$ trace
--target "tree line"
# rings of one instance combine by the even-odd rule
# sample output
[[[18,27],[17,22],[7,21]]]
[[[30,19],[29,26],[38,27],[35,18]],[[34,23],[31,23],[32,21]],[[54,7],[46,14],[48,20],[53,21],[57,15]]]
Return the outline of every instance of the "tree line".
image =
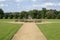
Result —
[[[33,10],[27,11],[15,12],[10,12],[4,13],[4,12],[1,8],[0,11],[0,19],[28,19],[30,17],[33,19],[60,19],[60,11],[54,10],[53,9],[47,10],[46,8],[42,8],[42,10]]]

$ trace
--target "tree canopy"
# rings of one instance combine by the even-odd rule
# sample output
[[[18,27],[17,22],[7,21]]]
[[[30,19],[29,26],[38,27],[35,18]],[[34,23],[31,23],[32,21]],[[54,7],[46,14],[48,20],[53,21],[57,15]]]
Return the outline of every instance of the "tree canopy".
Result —
[[[40,18],[47,19],[60,19],[60,11],[54,10],[53,9],[47,10],[46,8],[42,8],[42,10],[38,10],[34,9],[34,10],[27,11],[15,12],[4,13],[4,12],[1,8],[0,11],[0,18],[1,20],[4,16],[5,19],[11,18],[10,19],[16,18],[15,19],[21,18],[19,19],[28,19],[29,17],[29,16],[33,19],[42,19]]]

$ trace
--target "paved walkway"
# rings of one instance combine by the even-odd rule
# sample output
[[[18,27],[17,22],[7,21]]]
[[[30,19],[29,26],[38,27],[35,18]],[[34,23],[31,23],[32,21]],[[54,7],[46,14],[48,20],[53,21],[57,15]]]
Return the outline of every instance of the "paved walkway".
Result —
[[[12,40],[46,40],[46,39],[40,30],[36,25],[35,23],[24,23],[24,24],[14,36]]]

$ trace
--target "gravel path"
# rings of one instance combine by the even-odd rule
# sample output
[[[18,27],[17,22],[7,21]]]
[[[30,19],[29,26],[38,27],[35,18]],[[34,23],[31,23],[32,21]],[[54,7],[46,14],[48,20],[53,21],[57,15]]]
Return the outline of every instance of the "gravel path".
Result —
[[[14,36],[12,39],[13,40],[46,40],[45,36],[44,36],[40,30],[36,25],[35,23],[24,23],[24,24]]]

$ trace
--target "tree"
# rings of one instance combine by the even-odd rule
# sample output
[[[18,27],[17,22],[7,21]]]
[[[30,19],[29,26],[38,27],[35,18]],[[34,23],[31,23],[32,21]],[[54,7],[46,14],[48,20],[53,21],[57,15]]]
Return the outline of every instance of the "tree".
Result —
[[[36,9],[28,11],[29,12],[25,11],[19,12],[14,12],[4,13],[4,12],[1,8],[0,11],[0,18],[1,20],[4,16],[6,20],[7,18],[8,20],[8,16],[10,19],[16,18],[15,19],[21,18],[19,19],[28,19],[30,17],[33,19],[41,19],[39,18],[45,19],[45,18],[49,19],[53,19],[57,18],[60,19],[60,11],[50,9],[50,10],[45,9],[47,8],[42,8],[42,10],[36,10]]]
[[[12,18],[14,17],[11,13],[10,18],[10,19],[14,19]]]
[[[12,12],[9,13],[9,18],[12,19],[13,19],[14,16]]]
[[[34,19],[36,19],[38,16],[38,10],[31,10],[33,11],[29,11],[30,16]]]
[[[13,13],[12,14],[15,19],[18,19],[19,15],[19,12],[15,12]]]
[[[22,11],[20,14],[20,18],[23,19],[23,18],[27,19],[28,17],[28,13],[26,11]]]
[[[57,16],[57,19],[60,19],[60,12]]]
[[[50,10],[47,12],[46,13],[46,18],[50,19],[54,19],[56,15],[55,15],[54,11]]]
[[[45,15],[47,11],[46,8],[42,8],[42,18],[45,18],[47,16]]]
[[[41,13],[42,15],[41,11],[38,11],[37,18],[37,19],[41,19],[42,17]]]
[[[9,13],[5,13],[4,16],[5,19],[8,19],[9,15]]]
[[[0,19],[2,19],[4,15],[4,12],[1,8],[0,10]]]
[[[17,13],[15,16],[15,19],[18,19],[19,15]]]

